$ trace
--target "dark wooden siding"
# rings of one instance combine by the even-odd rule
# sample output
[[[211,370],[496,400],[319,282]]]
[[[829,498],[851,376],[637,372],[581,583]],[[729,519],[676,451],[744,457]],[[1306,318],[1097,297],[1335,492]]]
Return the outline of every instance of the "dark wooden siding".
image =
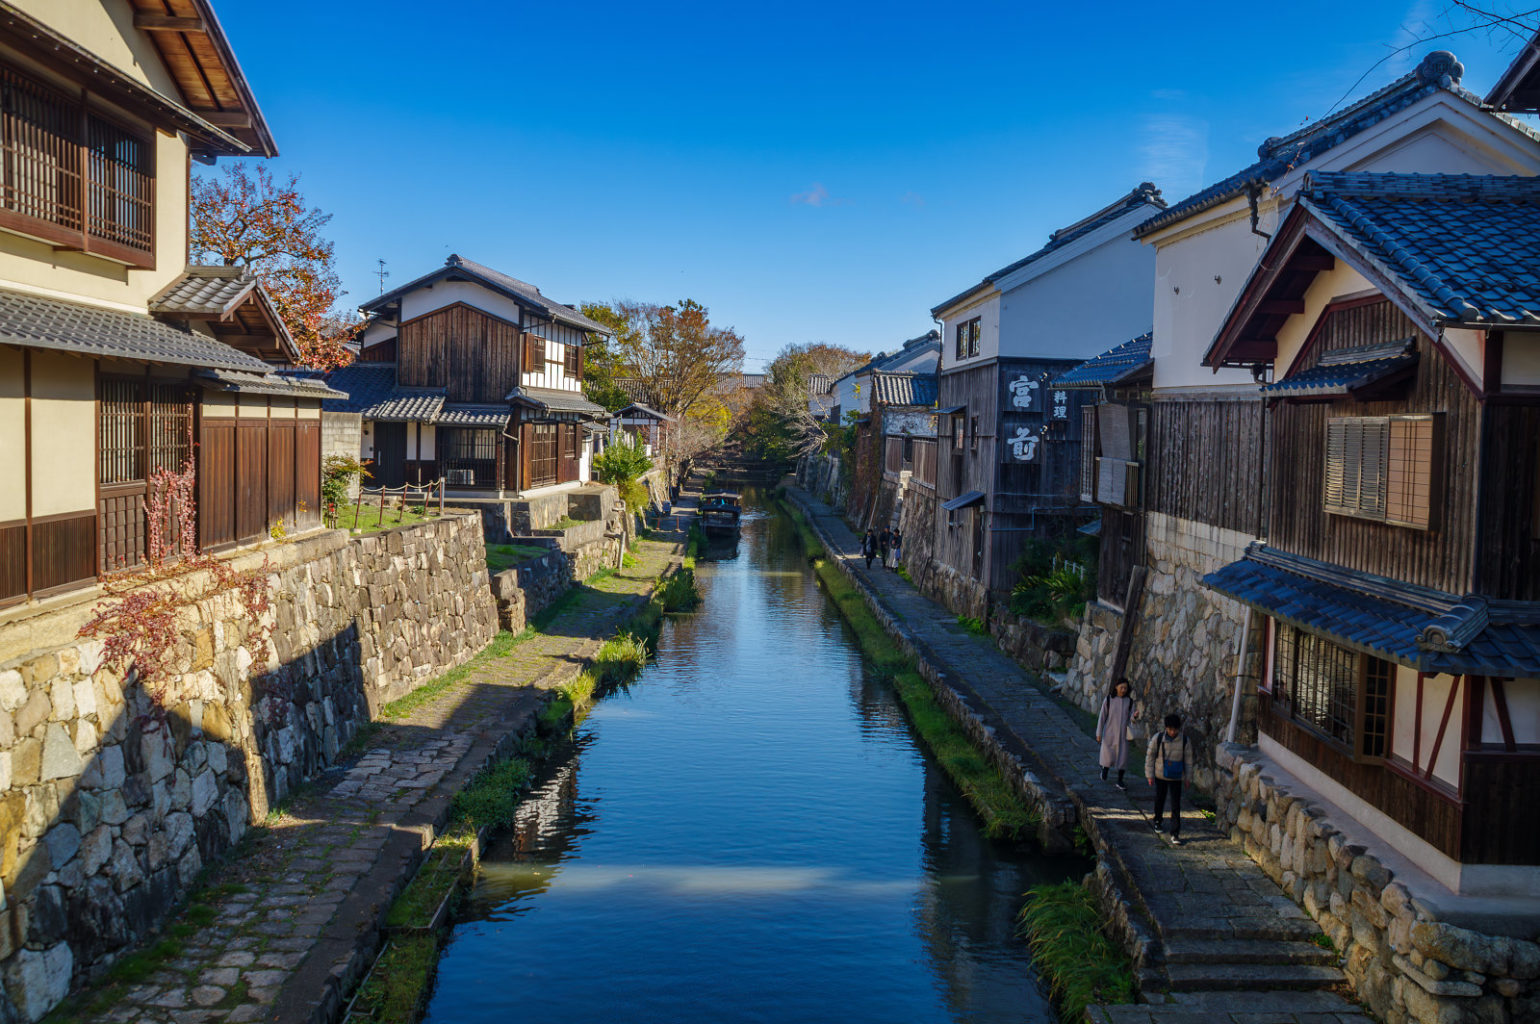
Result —
[[[1151,408],[1145,493],[1149,510],[1255,536],[1262,530],[1262,425],[1265,405],[1256,397],[1185,399],[1158,396]]]
[[[257,537],[266,530],[267,504],[266,500],[267,454],[267,419],[243,419],[238,421],[236,436],[236,454],[234,488],[237,538]]]
[[[1277,500],[1271,503],[1269,542],[1280,549],[1365,572],[1456,593],[1466,593],[1471,582],[1481,410],[1476,399],[1452,367],[1425,337],[1417,338],[1420,360],[1414,380],[1404,398],[1365,402],[1281,403],[1271,414],[1272,481]],[[1410,413],[1443,413],[1441,453],[1442,474],[1432,482],[1433,528],[1421,530],[1328,513],[1324,509],[1324,459],[1327,419],[1334,417],[1384,416]],[[1378,307],[1368,306],[1337,313],[1353,328],[1327,332],[1302,366],[1314,365],[1315,356],[1334,348],[1404,337],[1405,318],[1369,315]]]
[[[1478,863],[1540,865],[1540,828],[1520,824],[1527,810],[1540,805],[1540,761],[1534,754],[1481,751],[1468,751],[1465,756],[1463,783],[1466,801],[1462,817],[1462,848],[1467,862]]]
[[[267,517],[270,525],[282,519],[286,530],[295,528],[294,518],[295,432],[294,421],[275,419],[269,423],[268,457]]]
[[[100,572],[107,573],[139,565],[146,556],[145,486],[140,483],[101,488],[99,503],[99,530]]]
[[[34,595],[90,581],[96,577],[96,511],[87,511],[33,520],[31,552]]]
[[[1143,560],[1144,538],[1144,515],[1106,507],[1101,512],[1101,530],[1098,567],[1098,599],[1120,608],[1125,604],[1133,567]]]
[[[499,403],[519,381],[518,328],[513,324],[462,304],[455,304],[402,324],[399,332],[398,379],[403,386],[448,388],[448,402]]]
[[[20,521],[0,526],[0,602],[24,596],[27,590],[26,575],[26,522]]]
[[[320,525],[321,519],[321,425],[319,419],[299,419],[295,427],[295,521],[302,529]]]
[[[1488,406],[1484,409],[1480,525],[1476,535],[1477,549],[1476,591],[1501,599],[1540,601],[1540,540],[1536,533],[1540,512],[1535,507],[1540,491],[1540,406]]]
[[[230,418],[206,418],[202,420],[202,438],[198,449],[199,465],[199,512],[200,544],[206,549],[236,541],[235,486],[236,419]]]

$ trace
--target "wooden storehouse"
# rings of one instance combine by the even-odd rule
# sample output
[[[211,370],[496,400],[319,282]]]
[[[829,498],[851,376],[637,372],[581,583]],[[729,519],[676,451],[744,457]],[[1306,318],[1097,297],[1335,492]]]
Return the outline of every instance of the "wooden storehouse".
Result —
[[[934,544],[936,586],[929,588],[959,613],[983,614],[992,597],[1007,594],[1015,582],[1015,567],[1027,538],[1053,536],[1074,529],[1094,513],[1079,497],[1080,449],[1086,391],[1051,387],[1049,382],[1116,342],[1149,328],[1153,270],[1152,254],[1129,239],[1132,228],[1164,207],[1158,188],[1145,182],[1109,205],[1052,234],[1046,245],[931,309],[944,326],[939,375],[938,513]]]
[[[362,414],[362,457],[373,461],[373,484],[390,487],[443,480],[450,494],[465,497],[508,497],[588,481],[592,441],[584,425],[607,419],[607,411],[583,397],[583,345],[607,328],[544,296],[536,286],[452,254],[444,266],[359,307],[371,320],[362,335],[358,362],[330,374],[328,382],[351,397],[327,405],[328,410]]]
[[[1253,371],[1268,405],[1266,539],[1205,578],[1206,585],[1266,616],[1259,724],[1263,751],[1456,892],[1540,896],[1540,830],[1519,820],[1540,794],[1540,289],[1532,270],[1540,239],[1540,179],[1521,177],[1316,172],[1310,175],[1205,357],[1208,365]]]

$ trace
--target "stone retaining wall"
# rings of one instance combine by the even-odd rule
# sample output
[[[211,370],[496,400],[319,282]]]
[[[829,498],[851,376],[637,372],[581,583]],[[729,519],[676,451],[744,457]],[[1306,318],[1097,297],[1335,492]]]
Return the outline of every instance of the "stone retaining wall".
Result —
[[[1029,671],[1040,674],[1057,673],[1063,671],[1075,650],[1076,634],[1065,628],[1044,625],[1031,619],[1018,616],[1003,608],[996,608],[987,626],[999,649]]]
[[[188,606],[179,619],[178,675],[167,683],[168,707],[158,707],[133,679],[103,665],[103,643],[72,639],[90,606],[51,611],[53,621],[0,625],[0,705],[0,873],[4,902],[0,917],[0,1021],[37,1020],[68,992],[74,980],[99,969],[160,921],[209,860],[219,856],[299,784],[331,765],[346,742],[388,702],[474,654],[492,638],[496,625],[479,518],[467,514],[352,539],[331,530],[233,560],[236,568],[266,564],[272,640],[266,655],[255,648],[245,606],[227,592]],[[62,635],[68,641],[17,655],[15,639]]]
[[[1245,621],[1245,607],[1212,592],[1201,583],[1202,576],[1242,557],[1251,538],[1239,533],[1152,512],[1147,518],[1147,563],[1149,571],[1125,671],[1133,685],[1137,708],[1147,721],[1156,721],[1173,710],[1184,717],[1188,733],[1201,751],[1208,751],[1225,738],[1233,706],[1235,659]],[[1096,601],[1088,605],[1068,668],[1064,695],[1087,710],[1097,711],[1111,681],[1110,670],[1124,612]],[[1255,740],[1255,696],[1244,698],[1238,740]],[[1254,617],[1245,680],[1255,683],[1260,618]],[[1194,783],[1206,789],[1212,784],[1212,767],[1205,759],[1195,766]],[[1242,688],[1254,694],[1254,684]]]
[[[491,588],[496,603],[500,628],[516,634],[524,630],[529,620],[551,605],[573,585],[571,561],[563,551],[554,547],[547,554],[494,575],[491,580]]]
[[[1344,966],[1358,997],[1386,1024],[1510,1024],[1540,1020],[1540,922],[1532,922],[1528,935],[1516,937],[1486,934],[1442,921],[1362,845],[1352,844],[1319,809],[1264,774],[1252,748],[1226,744],[1218,749],[1215,798],[1220,820],[1266,873],[1314,918],[1344,957]]]

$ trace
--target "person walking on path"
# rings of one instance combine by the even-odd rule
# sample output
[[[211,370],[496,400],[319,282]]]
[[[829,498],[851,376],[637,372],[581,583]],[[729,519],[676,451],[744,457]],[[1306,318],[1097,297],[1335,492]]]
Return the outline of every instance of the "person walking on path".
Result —
[[[888,564],[888,559],[891,543],[891,530],[885,527],[878,536],[878,547],[880,558],[880,563],[886,568]]]
[[[871,564],[877,553],[877,540],[875,534],[869,528],[866,532],[861,545],[861,553],[864,555],[867,569],[871,569]]]
[[[889,567],[895,569],[899,566],[901,558],[902,546],[902,536],[900,531],[896,528],[892,530],[891,539],[891,557]]]
[[[1124,778],[1130,743],[1133,739],[1132,722],[1139,720],[1131,694],[1131,686],[1127,678],[1119,678],[1101,706],[1096,731],[1096,738],[1100,744],[1100,778],[1107,781],[1109,769],[1117,769],[1116,784],[1119,789],[1126,789]]]
[[[1145,767],[1147,782],[1155,787],[1154,830],[1161,833],[1164,805],[1169,794],[1171,800],[1172,820],[1170,833],[1172,845],[1180,845],[1180,805],[1182,789],[1189,760],[1189,746],[1179,715],[1172,713],[1165,716],[1163,729],[1148,746]]]

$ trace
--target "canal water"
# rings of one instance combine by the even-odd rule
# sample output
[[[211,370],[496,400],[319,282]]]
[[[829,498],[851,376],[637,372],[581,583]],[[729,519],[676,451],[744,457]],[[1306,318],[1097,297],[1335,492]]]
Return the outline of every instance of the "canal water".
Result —
[[[438,1024],[609,1022],[818,1022],[1047,1022],[1057,1020],[1012,925],[1026,888],[1083,873],[1083,862],[1051,860],[984,838],[969,807],[918,743],[891,688],[865,669],[855,641],[814,579],[789,522],[751,504],[734,557],[700,563],[703,610],[665,623],[655,661],[627,688],[605,697],[581,725],[570,752],[547,771],[512,833],[492,845],[444,953],[427,1019]]]

